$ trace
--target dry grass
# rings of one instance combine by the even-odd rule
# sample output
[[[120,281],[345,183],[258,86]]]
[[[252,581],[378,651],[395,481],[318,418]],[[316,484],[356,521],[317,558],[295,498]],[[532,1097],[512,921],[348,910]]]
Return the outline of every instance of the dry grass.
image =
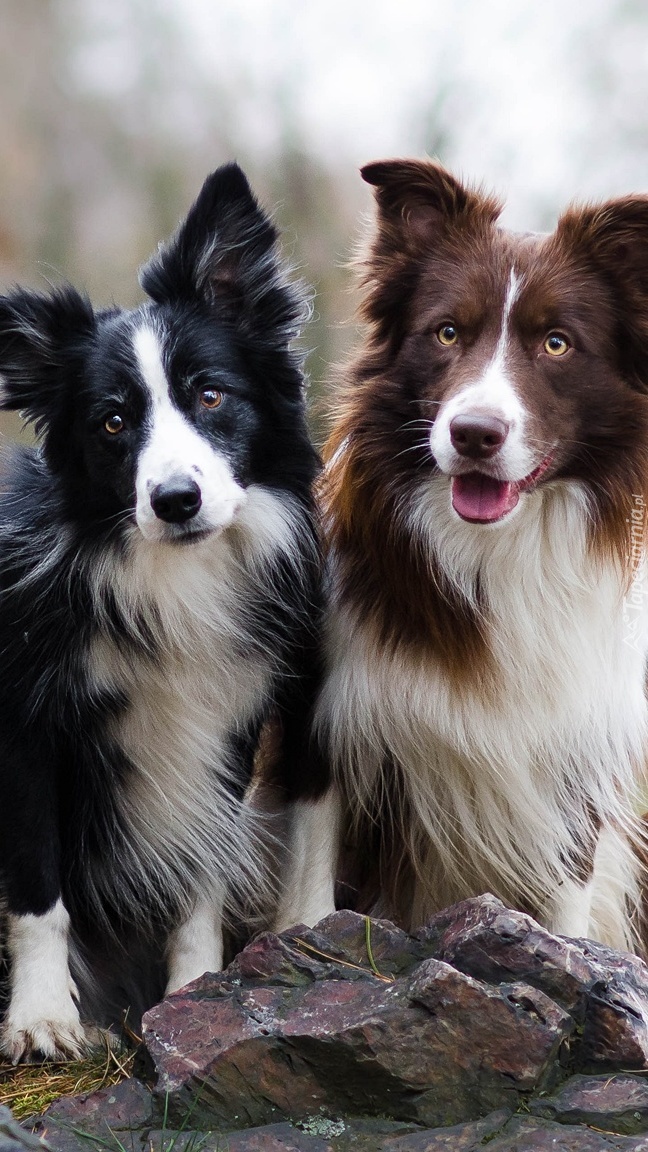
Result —
[[[61,1096],[76,1094],[87,1094],[118,1083],[131,1074],[134,1057],[134,1052],[122,1052],[107,1048],[81,1061],[14,1066],[0,1063],[0,1103],[10,1107],[17,1121],[37,1114]]]

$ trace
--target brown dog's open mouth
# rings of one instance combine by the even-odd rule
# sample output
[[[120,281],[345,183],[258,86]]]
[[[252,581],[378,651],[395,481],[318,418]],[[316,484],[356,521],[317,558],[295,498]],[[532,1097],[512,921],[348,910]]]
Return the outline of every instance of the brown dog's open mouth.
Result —
[[[516,507],[521,492],[527,491],[535,485],[552,462],[553,453],[549,453],[529,475],[518,481],[509,481],[499,480],[477,471],[451,477],[451,495],[453,508],[462,519],[474,523],[494,523],[504,518]]]

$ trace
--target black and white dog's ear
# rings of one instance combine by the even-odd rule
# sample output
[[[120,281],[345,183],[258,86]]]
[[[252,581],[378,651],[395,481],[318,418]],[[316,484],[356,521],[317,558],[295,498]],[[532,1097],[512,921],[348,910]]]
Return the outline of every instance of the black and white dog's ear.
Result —
[[[288,281],[277,248],[277,232],[266,213],[260,208],[240,167],[232,162],[219,168],[207,178],[196,201],[174,235],[140,271],[140,283],[147,294],[158,304],[200,301],[216,308],[251,336],[258,336],[274,345],[284,345],[296,335],[307,311],[303,298]]]
[[[60,400],[61,389],[68,385],[83,347],[95,327],[95,317],[90,303],[69,286],[64,286],[47,295],[21,289],[0,298],[0,409],[19,410],[42,431]]]

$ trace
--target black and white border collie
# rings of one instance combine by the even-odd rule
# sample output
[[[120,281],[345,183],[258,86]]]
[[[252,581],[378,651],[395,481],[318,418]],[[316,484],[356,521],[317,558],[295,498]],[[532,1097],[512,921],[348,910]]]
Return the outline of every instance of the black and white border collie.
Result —
[[[126,966],[131,942],[138,941],[166,968],[162,989],[172,990],[221,965],[223,908],[228,890],[248,897],[264,884],[261,843],[251,812],[243,804],[262,725],[271,712],[279,717],[285,746],[280,768],[286,797],[308,810],[308,784],[299,779],[300,733],[316,664],[316,632],[320,607],[320,559],[311,488],[318,462],[307,433],[300,359],[290,348],[305,307],[277,259],[275,229],[258,206],[240,169],[232,163],[211,174],[179,231],[142,271],[141,282],[150,300],[134,310],[97,311],[70,286],[42,295],[20,289],[0,299],[0,406],[21,410],[37,429],[38,447],[14,449],[5,461],[0,498],[0,862],[6,910],[11,994],[1,1033],[1,1049],[11,1060],[79,1055],[93,1035],[82,1023],[84,996],[97,998],[87,960],[114,946]],[[303,869],[293,869],[279,909],[285,920],[317,920]]]
[[[377,225],[363,263],[365,341],[340,388],[324,486],[333,595],[328,628],[328,671],[316,722],[322,750],[331,760],[355,823],[356,883],[364,883],[364,899],[408,927],[449,903],[487,890],[540,918],[552,931],[637,947],[636,910],[640,875],[635,852],[635,793],[644,771],[647,740],[646,673],[648,577],[644,559],[648,496],[648,198],[637,196],[565,212],[552,235],[517,235],[498,226],[499,203],[461,184],[433,162],[395,160],[367,165],[362,175],[377,191]]]

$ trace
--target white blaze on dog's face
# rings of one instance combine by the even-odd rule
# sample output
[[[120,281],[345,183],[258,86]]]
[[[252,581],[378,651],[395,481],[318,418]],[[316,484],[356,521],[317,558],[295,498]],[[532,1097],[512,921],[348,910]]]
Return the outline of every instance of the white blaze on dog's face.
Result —
[[[245,491],[237,482],[228,461],[191,423],[190,419],[174,403],[165,369],[160,337],[152,326],[142,325],[133,334],[133,344],[137,365],[147,392],[148,408],[147,431],[136,466],[136,522],[145,538],[152,541],[192,540],[228,528],[247,499]]]
[[[511,325],[511,312],[524,283],[524,277],[511,267],[498,318],[498,332],[495,345],[486,344],[486,356],[477,369],[441,402],[430,436],[431,451],[441,471],[451,478],[451,500],[453,509],[461,519],[479,523],[498,523],[519,508],[520,495],[538,466],[537,447],[533,437],[529,438],[529,415],[515,385]],[[454,336],[454,325],[447,325],[450,334]],[[443,341],[443,325],[438,336]]]
[[[456,417],[483,422],[485,428],[490,420],[493,424],[492,439],[497,442],[497,449],[487,470],[502,479],[522,479],[534,464],[534,456],[525,438],[527,414],[515,387],[510,362],[510,313],[521,286],[521,279],[512,268],[501,314],[500,331],[492,356],[474,378],[462,384],[459,390],[441,405],[431,433],[431,450],[441,470],[451,475],[468,471],[474,466],[459,449],[457,435],[453,435]]]

